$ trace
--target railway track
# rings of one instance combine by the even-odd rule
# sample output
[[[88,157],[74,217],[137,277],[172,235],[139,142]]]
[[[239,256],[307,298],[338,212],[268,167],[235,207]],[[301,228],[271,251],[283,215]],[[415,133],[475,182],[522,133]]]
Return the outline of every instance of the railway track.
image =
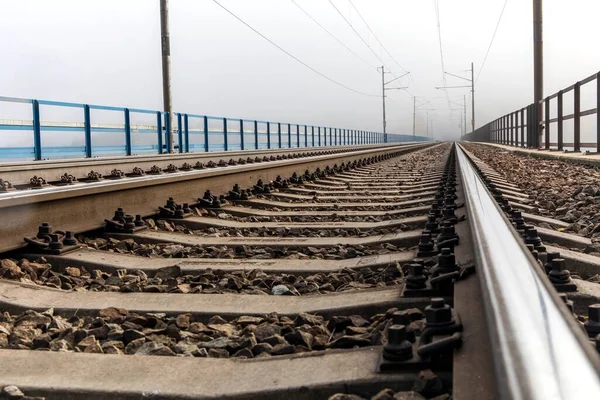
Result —
[[[557,238],[556,234],[527,226],[547,218],[512,210],[518,206],[526,212],[526,196],[459,145],[446,143],[362,149],[269,161],[142,176],[0,193],[0,205],[8,221],[0,232],[0,311],[0,357],[8,367],[0,373],[2,390],[50,399],[171,398],[347,399],[580,399],[600,396],[599,361],[595,347],[600,349],[600,308],[596,284],[567,276],[565,263],[580,276],[600,264],[562,249],[559,257],[548,243]],[[574,314],[588,314],[585,326]]]

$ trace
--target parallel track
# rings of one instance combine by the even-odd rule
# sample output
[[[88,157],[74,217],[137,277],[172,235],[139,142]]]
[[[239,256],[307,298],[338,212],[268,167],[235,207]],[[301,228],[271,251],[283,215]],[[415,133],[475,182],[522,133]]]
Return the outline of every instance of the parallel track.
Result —
[[[41,189],[38,193],[0,195],[0,206],[14,215],[0,237],[5,252],[0,278],[0,310],[7,313],[0,320],[0,349],[0,358],[12,367],[0,373],[0,385],[16,385],[28,394],[54,399],[161,398],[326,399],[336,393],[349,393],[367,399],[384,390],[427,398],[482,399],[489,398],[558,399],[595,398],[600,395],[598,357],[585,335],[487,189],[469,157],[460,146],[440,145],[434,146],[400,146],[200,171],[128,181],[83,185],[75,191],[62,188]],[[250,189],[260,177],[264,182],[331,166],[356,162],[355,166],[265,191],[255,187],[255,197],[231,200],[217,208],[200,201],[185,219],[156,211],[170,195],[180,204],[200,196],[206,188],[216,195],[227,195],[234,183]],[[18,235],[33,235],[32,227],[47,219],[57,228],[73,230],[86,246],[60,255],[45,255],[42,264],[30,263],[40,257],[17,241]],[[150,229],[131,232],[101,231],[102,221],[119,205],[129,213],[141,214]],[[493,178],[506,197],[499,201],[527,201],[518,189]],[[593,296],[578,282],[580,296],[568,295],[583,310]],[[26,201],[37,210],[23,224]],[[13,268],[9,256],[19,264],[19,271]]]

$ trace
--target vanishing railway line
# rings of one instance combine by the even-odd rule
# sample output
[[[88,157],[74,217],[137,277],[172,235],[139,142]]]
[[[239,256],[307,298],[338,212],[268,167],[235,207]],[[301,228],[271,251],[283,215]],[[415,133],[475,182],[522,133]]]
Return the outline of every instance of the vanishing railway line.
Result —
[[[368,146],[335,152],[295,151],[246,153],[230,161],[167,158],[127,160],[127,165],[88,163],[67,174],[60,163],[45,165],[47,178],[28,181],[23,167],[7,171],[0,203],[4,222],[0,230],[0,358],[7,367],[0,375],[0,386],[51,399],[159,398],[378,399],[596,398],[599,394],[600,305],[598,285],[569,275],[587,278],[600,266],[600,258],[559,247],[573,247],[585,239],[530,224],[560,227],[560,222],[528,212],[527,196],[459,145],[432,143],[397,146]],[[107,178],[84,175],[90,167]]]

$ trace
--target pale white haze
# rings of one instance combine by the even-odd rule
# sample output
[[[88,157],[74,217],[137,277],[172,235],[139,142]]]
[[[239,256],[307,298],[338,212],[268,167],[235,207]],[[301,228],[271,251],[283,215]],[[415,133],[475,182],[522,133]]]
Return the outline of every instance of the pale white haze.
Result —
[[[220,0],[221,4],[283,48],[322,73],[354,89],[377,97],[362,96],[335,85],[290,58],[235,19],[211,0],[170,0],[173,105],[174,111],[381,131],[381,76],[374,67],[382,64],[327,0],[294,0],[307,12],[366,62],[360,60],[316,25],[292,0]],[[0,0],[0,95],[154,109],[162,108],[159,7],[159,0]],[[334,4],[397,77],[407,70],[412,74],[397,81],[398,86],[409,86],[409,90],[388,91],[388,132],[412,134],[412,95],[420,96],[418,103],[429,101],[430,128],[436,139],[459,138],[460,111],[451,111],[444,92],[433,87],[443,85],[436,15],[433,0],[351,0],[394,60],[383,49],[347,0],[333,0]],[[508,0],[495,41],[476,85],[476,121],[478,127],[503,114],[529,104],[533,99],[532,28],[532,2],[528,0]],[[545,96],[600,70],[600,54],[596,48],[600,0],[544,0]],[[472,61],[478,74],[505,0],[439,0],[442,47],[446,71],[466,77]],[[451,101],[461,103],[467,93],[469,125],[471,116],[469,89],[452,89],[447,92]],[[426,134],[425,112],[417,113],[417,134]],[[461,85],[468,82],[446,76],[447,85]]]

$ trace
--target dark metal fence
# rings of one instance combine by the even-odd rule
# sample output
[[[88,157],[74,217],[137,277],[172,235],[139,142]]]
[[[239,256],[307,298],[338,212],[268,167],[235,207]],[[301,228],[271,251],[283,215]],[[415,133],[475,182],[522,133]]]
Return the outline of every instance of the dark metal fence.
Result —
[[[462,140],[497,143],[519,147],[540,148],[548,150],[567,150],[580,151],[586,148],[600,153],[600,87],[600,73],[596,73],[543,99],[537,106],[533,104],[505,115],[464,136]],[[594,89],[594,99],[589,96],[584,97],[591,99],[595,107],[582,110],[582,88],[590,88],[590,83],[595,83],[591,89]],[[582,123],[583,117],[595,115],[594,121],[588,121],[589,127],[584,130]],[[592,141],[582,142],[582,133]],[[569,122],[569,129],[566,133],[566,122],[572,120],[572,126]],[[572,112],[566,114],[564,109],[572,109]],[[565,101],[566,96],[572,97],[571,101]],[[540,124],[536,124],[538,112]]]

